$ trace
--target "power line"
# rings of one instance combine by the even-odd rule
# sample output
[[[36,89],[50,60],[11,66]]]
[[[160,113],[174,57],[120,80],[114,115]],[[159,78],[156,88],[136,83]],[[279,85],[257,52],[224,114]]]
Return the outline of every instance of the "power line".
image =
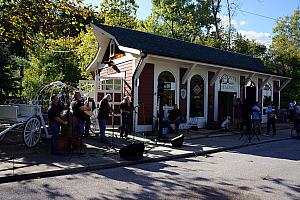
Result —
[[[245,13],[257,16],[265,18],[272,20],[277,21],[277,19],[263,15],[255,13],[249,12],[250,11],[246,11],[239,9],[238,8],[239,11]]]

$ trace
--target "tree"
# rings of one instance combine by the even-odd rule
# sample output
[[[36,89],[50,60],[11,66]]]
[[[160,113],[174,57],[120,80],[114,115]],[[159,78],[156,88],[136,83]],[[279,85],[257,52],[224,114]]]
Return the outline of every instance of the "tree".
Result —
[[[16,97],[18,95],[21,88],[20,88],[18,72],[19,72],[17,63],[13,61],[12,57],[9,52],[8,47],[6,47],[2,42],[0,45],[0,101],[4,100],[10,96]]]
[[[297,98],[299,102],[300,98],[300,87],[299,89],[300,81],[300,28],[300,11],[297,7],[292,16],[288,16],[281,18],[277,21],[277,26],[273,30],[275,36],[273,37],[272,44],[270,47],[271,59],[271,65],[273,70],[278,73],[282,73],[289,76],[293,78],[291,82],[284,91],[283,97],[283,102],[286,103],[292,99]]]
[[[82,0],[65,0],[67,1],[55,0],[42,1],[38,0],[9,0],[0,2],[1,9],[0,28],[0,32],[3,40],[10,42],[21,42],[29,47],[33,41],[35,34],[39,33],[48,38],[57,38],[61,36],[77,36],[84,27],[91,22],[93,18],[97,17],[92,11],[91,7],[83,6]]]
[[[236,35],[234,39],[233,38],[232,50],[239,53],[247,55],[252,56],[263,59],[267,56],[267,47],[264,45],[257,42],[253,40],[250,40],[247,38],[238,33],[236,33]]]
[[[76,47],[77,50],[75,52],[77,58],[79,62],[78,61],[78,66],[81,72],[81,77],[87,79],[87,78],[91,78],[89,74],[86,73],[86,69],[95,57],[97,52],[98,46],[98,42],[97,44],[96,38],[94,34],[91,29],[92,28],[87,28],[87,32],[82,31],[79,35],[78,37],[80,41],[79,42]]]
[[[142,28],[148,31],[173,38],[187,41],[192,42],[200,41],[199,38],[205,35],[205,30],[209,30],[212,22],[212,17],[211,17],[208,3],[205,1],[179,0],[181,1],[173,0],[152,0],[153,9],[150,17],[142,23]]]
[[[120,0],[122,1],[116,0],[103,0],[103,1],[100,5],[100,14],[103,19],[101,20],[107,25],[111,25],[119,26],[132,29],[136,29],[137,25],[136,11],[137,11],[138,6],[135,1],[136,0]]]
[[[207,1],[210,2],[212,12],[213,16],[213,23],[215,27],[215,37],[217,41],[221,41],[220,28],[219,29],[220,20],[218,16],[219,12],[220,14],[221,6],[221,1],[223,0],[211,0]]]
[[[84,6],[81,0],[68,0],[64,1],[58,0],[49,0],[45,1],[35,0],[2,0],[0,3],[1,14],[0,23],[1,42],[10,47],[7,53],[16,67],[20,67],[25,69],[25,75],[24,80],[19,79],[22,83],[25,89],[24,94],[32,95],[36,91],[38,87],[45,83],[55,80],[62,80],[69,83],[76,84],[81,76],[88,76],[77,66],[81,61],[74,49],[79,42],[73,41],[73,46],[69,44],[69,39],[74,40],[82,31],[86,31],[87,25],[95,18],[99,18],[98,14],[93,12],[90,6]],[[11,67],[6,69],[6,73],[15,74],[14,69]]]

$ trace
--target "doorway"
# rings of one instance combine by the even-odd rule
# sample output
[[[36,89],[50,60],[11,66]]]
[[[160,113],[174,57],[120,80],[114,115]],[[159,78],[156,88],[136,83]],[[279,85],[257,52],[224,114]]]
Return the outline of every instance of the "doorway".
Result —
[[[242,112],[242,118],[245,120],[247,120],[250,114],[250,112],[253,106],[256,102],[256,89],[255,84],[251,81],[249,86],[246,86],[246,98],[244,104],[245,104],[244,109]]]
[[[162,121],[167,121],[169,111],[173,109],[174,104],[176,104],[175,98],[176,96],[176,89],[175,78],[173,74],[171,72],[167,71],[162,71],[164,72],[161,72],[158,78],[157,97],[157,124],[158,129],[161,130],[160,126],[162,123]]]
[[[234,104],[236,93],[232,92],[225,92],[219,91],[218,94],[218,99],[219,117],[219,121],[220,123],[224,121],[227,117],[228,115],[230,118],[232,122],[234,110]]]
[[[247,86],[246,89],[246,101],[249,106],[251,106],[255,104],[256,100],[256,87],[254,86],[250,87],[252,86]]]

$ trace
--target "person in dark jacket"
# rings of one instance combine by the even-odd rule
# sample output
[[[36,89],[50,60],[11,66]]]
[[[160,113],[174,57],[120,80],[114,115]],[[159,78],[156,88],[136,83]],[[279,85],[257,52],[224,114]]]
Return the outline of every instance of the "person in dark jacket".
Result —
[[[86,112],[86,118],[84,124],[85,122],[84,127],[84,138],[86,138],[90,135],[89,134],[91,123],[91,119],[90,119],[93,114],[93,112],[96,108],[96,106],[95,102],[92,97],[87,97],[86,101],[84,102],[85,106],[86,106],[91,109],[90,110],[89,112]]]
[[[266,113],[268,117],[267,124],[267,131],[266,135],[269,136],[270,128],[271,125],[272,127],[273,133],[273,137],[276,133],[276,128],[275,124],[277,116],[276,115],[276,111],[274,107],[273,107],[271,102],[267,104],[269,105],[268,106],[266,110]]]
[[[125,96],[122,101],[120,105],[121,117],[121,121],[122,123],[120,129],[120,136],[122,139],[125,133],[125,138],[127,138],[129,129],[129,117],[131,116],[131,112],[132,110],[130,106],[130,98],[129,96]]]
[[[112,95],[108,94],[104,96],[100,103],[99,111],[98,114],[99,126],[100,130],[99,135],[100,142],[104,143],[108,143],[108,141],[105,135],[106,127],[107,122],[109,118],[109,115],[112,111],[111,106],[110,108],[109,101],[111,100],[111,96]]]
[[[92,110],[88,107],[84,105],[84,102],[82,96],[81,98],[81,93],[78,91],[76,91],[74,95],[74,97],[71,103],[72,111],[73,111],[73,115],[76,119],[77,123],[76,128],[76,130],[80,137],[80,142],[82,146],[83,144],[84,126],[84,121],[86,120],[86,116],[85,111],[89,111]]]
[[[50,131],[52,135],[51,149],[51,153],[55,155],[59,155],[60,154],[59,145],[59,140],[60,126],[63,125],[67,125],[68,123],[67,121],[63,121],[60,117],[60,113],[63,109],[61,105],[59,103],[59,99],[57,95],[53,95],[52,97],[51,95],[51,104],[49,107],[47,112],[49,120],[49,125]]]
[[[169,121],[170,123],[174,123],[175,125],[175,132],[173,133],[178,134],[179,132],[179,126],[181,122],[181,118],[182,116],[181,112],[178,108],[177,104],[174,104],[173,108],[170,112],[168,118],[169,116]]]

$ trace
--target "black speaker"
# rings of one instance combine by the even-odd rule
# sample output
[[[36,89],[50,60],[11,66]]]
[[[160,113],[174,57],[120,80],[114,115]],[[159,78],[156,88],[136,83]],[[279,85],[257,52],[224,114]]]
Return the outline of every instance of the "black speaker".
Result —
[[[143,156],[143,154],[145,147],[144,143],[134,143],[125,146],[120,149],[119,153],[121,158],[126,159],[124,160],[129,160],[129,161],[141,159]]]
[[[171,138],[171,143],[173,147],[181,147],[183,144],[184,139],[184,135],[182,134],[178,136],[172,139]]]

